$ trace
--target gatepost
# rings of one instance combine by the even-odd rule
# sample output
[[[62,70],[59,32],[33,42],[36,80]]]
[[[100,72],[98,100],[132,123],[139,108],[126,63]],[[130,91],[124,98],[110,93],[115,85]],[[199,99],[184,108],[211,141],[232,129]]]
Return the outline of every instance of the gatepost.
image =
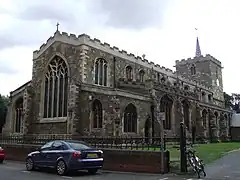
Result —
[[[180,154],[181,168],[181,172],[186,173],[187,171],[187,165],[186,150],[186,130],[184,126],[184,124],[182,121],[180,124]]]
[[[165,155],[164,151],[165,153],[164,143],[165,145],[164,140],[164,133],[165,135],[164,131],[163,122],[165,119],[165,112],[160,112],[159,115],[159,119],[158,119],[160,127],[161,135],[160,133],[161,138],[160,136],[161,140],[160,145],[161,156],[161,160],[162,174],[164,174],[165,170],[165,160],[164,153]]]

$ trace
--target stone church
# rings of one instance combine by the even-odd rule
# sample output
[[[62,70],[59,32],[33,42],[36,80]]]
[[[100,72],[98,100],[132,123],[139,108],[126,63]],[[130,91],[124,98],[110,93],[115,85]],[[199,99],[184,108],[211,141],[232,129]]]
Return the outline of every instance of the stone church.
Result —
[[[229,122],[231,115],[231,111],[226,109],[224,105],[222,74],[222,67],[221,62],[210,55],[202,56],[197,37],[195,57],[184,60],[176,61],[176,72],[172,70],[149,61],[143,57],[136,56],[109,44],[84,34],[77,36],[73,34],[62,33],[57,30],[39,49],[33,52],[32,79],[20,87],[10,93],[11,102],[9,108],[7,119],[3,133],[8,134],[74,134],[88,136],[94,135],[109,136],[155,137],[160,135],[161,129],[169,137],[175,137],[179,135],[180,122],[184,122],[189,134],[193,131],[200,137],[228,138],[229,133]]]

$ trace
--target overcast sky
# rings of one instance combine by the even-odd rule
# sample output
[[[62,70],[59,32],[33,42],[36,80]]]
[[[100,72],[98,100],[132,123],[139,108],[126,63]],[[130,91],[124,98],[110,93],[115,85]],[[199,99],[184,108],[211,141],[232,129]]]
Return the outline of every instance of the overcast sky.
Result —
[[[31,79],[32,65],[32,52],[40,47],[56,30],[56,22],[60,23],[59,30],[71,33],[80,34],[85,33],[91,36],[128,51],[140,56],[146,53],[146,59],[167,67],[172,69],[176,60],[186,58],[193,57],[195,52],[196,36],[195,26],[199,29],[198,33],[202,54],[210,54],[221,61],[223,66],[223,76],[224,90],[229,93],[235,92],[239,94],[240,83],[233,81],[233,79],[239,71],[240,63],[239,56],[240,28],[239,21],[240,13],[239,9],[240,5],[240,0],[140,0],[42,0],[38,1],[30,0],[0,0],[0,93],[6,95],[10,92]]]

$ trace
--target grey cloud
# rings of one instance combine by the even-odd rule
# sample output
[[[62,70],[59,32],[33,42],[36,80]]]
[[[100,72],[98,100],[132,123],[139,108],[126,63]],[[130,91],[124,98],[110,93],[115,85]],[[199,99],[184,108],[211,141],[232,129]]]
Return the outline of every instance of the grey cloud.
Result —
[[[0,51],[7,48],[11,48],[17,46],[25,46],[34,45],[40,42],[45,35],[45,33],[40,33],[42,29],[38,29],[35,23],[30,23],[20,22],[22,23],[17,23],[4,30],[0,31]],[[30,27],[31,25],[36,28],[34,28],[34,29]]]
[[[164,12],[165,9],[169,3],[168,1],[154,0],[146,1],[148,0],[100,0],[99,4],[99,8],[103,11],[101,12],[108,14],[107,26],[108,25],[118,28],[125,28],[140,29],[161,25]]]
[[[74,14],[64,11],[64,9],[56,6],[44,5],[32,5],[34,6],[30,6],[25,9],[20,13],[19,14],[19,18],[27,20],[46,20],[63,21],[67,22],[66,21],[71,22],[75,20],[75,18]]]

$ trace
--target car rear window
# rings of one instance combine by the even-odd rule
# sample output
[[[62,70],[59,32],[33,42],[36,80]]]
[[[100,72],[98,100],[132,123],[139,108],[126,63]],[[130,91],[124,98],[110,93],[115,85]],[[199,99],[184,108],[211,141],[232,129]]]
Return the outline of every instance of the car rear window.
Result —
[[[67,143],[71,146],[70,147],[76,150],[80,150],[91,149],[89,146],[79,143]]]

